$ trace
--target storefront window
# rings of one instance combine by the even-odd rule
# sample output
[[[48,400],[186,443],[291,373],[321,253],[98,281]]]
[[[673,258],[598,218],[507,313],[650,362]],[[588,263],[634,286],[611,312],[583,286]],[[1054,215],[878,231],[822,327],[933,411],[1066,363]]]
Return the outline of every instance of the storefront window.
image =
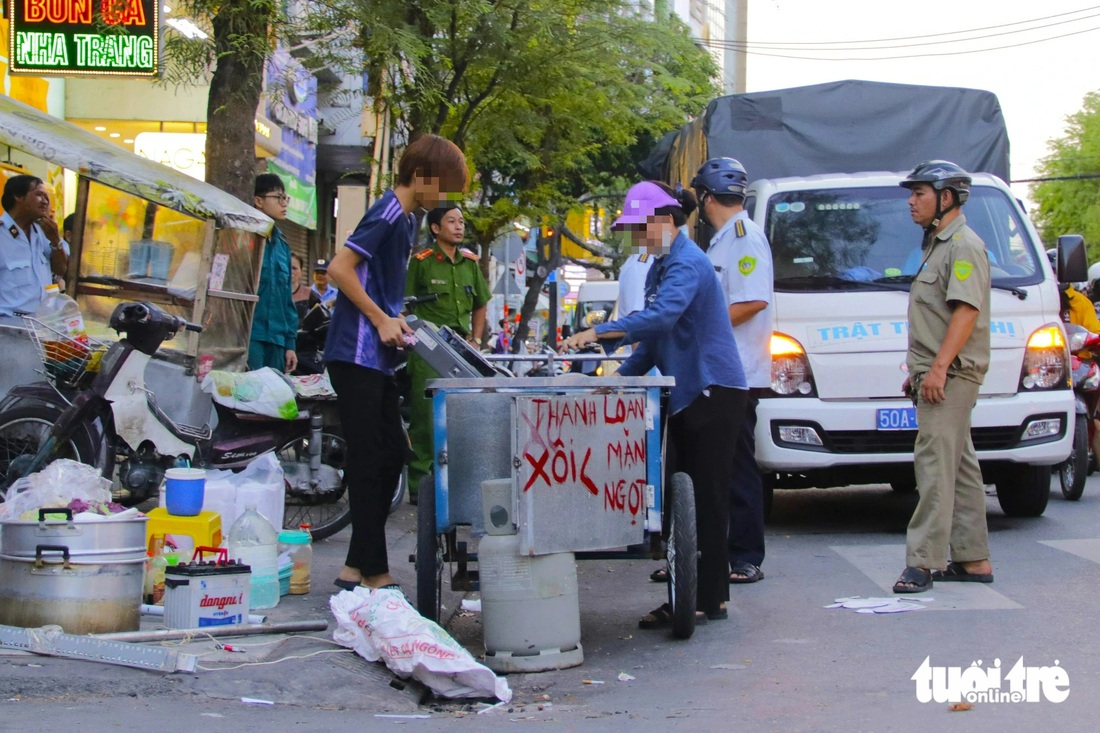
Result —
[[[76,292],[90,336],[104,340],[115,340],[118,336],[107,328],[112,311],[122,301],[147,301],[186,320],[201,322],[205,329],[195,347],[189,348],[189,338],[181,333],[161,349],[198,355],[206,368],[244,369],[261,254],[261,237],[237,229],[218,229],[207,263],[202,260],[208,222],[96,182],[89,182]],[[200,278],[207,278],[205,304],[199,296]]]

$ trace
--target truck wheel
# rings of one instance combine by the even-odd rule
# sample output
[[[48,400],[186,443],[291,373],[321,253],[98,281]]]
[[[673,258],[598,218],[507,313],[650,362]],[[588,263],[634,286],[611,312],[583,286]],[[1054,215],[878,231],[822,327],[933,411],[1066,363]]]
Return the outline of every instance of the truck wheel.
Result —
[[[694,634],[698,576],[698,538],[693,485],[689,476],[683,473],[674,473],[670,479],[671,498],[670,513],[670,533],[667,551],[668,566],[670,571],[669,600],[672,611],[672,633],[676,638],[688,639]]]
[[[1057,467],[1062,493],[1065,499],[1071,501],[1077,501],[1081,498],[1087,477],[1089,458],[1088,424],[1086,414],[1077,414],[1075,424],[1075,430],[1072,451],[1068,459]]]
[[[1006,515],[1014,517],[1037,517],[1042,515],[1047,505],[1050,493],[1051,471],[1050,466],[1023,465],[1002,476],[996,485],[999,504]]]
[[[436,525],[435,483],[433,474],[422,478],[419,483],[417,511],[418,516],[417,545],[415,564],[417,581],[417,611],[425,618],[438,623],[440,613],[442,560],[440,537]]]

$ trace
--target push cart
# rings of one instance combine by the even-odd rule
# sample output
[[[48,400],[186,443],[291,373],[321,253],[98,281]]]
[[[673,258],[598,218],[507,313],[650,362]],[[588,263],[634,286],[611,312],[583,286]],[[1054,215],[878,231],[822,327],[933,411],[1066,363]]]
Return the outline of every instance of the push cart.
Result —
[[[433,401],[434,437],[433,478],[419,489],[416,562],[418,611],[426,617],[438,621],[443,574],[447,567],[452,588],[474,590],[478,574],[469,567],[477,558],[458,537],[458,526],[466,526],[474,539],[486,534],[486,524],[512,523],[519,537],[519,553],[532,556],[572,551],[578,559],[667,559],[670,571],[669,600],[673,612],[672,633],[681,638],[691,637],[695,623],[697,572],[697,542],[694,498],[690,477],[677,472],[665,481],[662,459],[662,398],[674,384],[672,377],[611,377],[598,379],[574,373],[555,377],[506,377],[454,333],[412,320],[416,335],[415,349],[444,377],[427,382]],[[510,478],[510,495],[494,503],[496,515],[486,516],[482,500],[482,482]]]

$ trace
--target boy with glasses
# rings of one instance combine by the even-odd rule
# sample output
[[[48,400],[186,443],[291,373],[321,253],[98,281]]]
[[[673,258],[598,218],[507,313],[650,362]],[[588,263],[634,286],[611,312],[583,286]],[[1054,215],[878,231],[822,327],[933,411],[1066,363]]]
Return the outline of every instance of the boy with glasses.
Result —
[[[289,373],[297,367],[296,345],[298,318],[292,295],[293,291],[291,253],[290,248],[278,226],[274,226],[265,244],[257,302],[254,313],[249,348],[248,367],[255,370],[266,366]],[[282,181],[276,174],[261,174],[255,179],[254,206],[277,222],[287,219],[287,207],[290,200]]]

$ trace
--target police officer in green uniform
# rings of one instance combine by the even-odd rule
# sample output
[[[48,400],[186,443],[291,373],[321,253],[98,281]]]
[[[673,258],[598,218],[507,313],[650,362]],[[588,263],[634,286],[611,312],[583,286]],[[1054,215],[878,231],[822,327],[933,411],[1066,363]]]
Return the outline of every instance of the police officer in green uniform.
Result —
[[[983,479],[970,433],[971,414],[990,361],[990,264],[984,243],[968,225],[960,207],[967,201],[972,177],[956,164],[945,161],[931,161],[917,166],[900,185],[910,190],[909,207],[913,221],[925,229],[921,263],[911,284],[908,314],[909,327],[908,376],[901,389],[912,397],[917,409],[918,431],[913,458],[920,500],[907,529],[906,568],[892,590],[896,593],[918,593],[932,588],[934,581],[992,582]]]
[[[459,246],[464,236],[464,217],[459,207],[433,209],[426,218],[435,241],[433,245],[413,255],[409,264],[406,285],[406,296],[419,297],[436,294],[437,299],[415,305],[415,315],[438,327],[447,326],[477,345],[484,336],[486,321],[486,306],[491,297],[488,285],[480,270],[477,255]],[[431,472],[433,458],[432,402],[424,396],[425,382],[438,376],[425,361],[410,352],[407,367],[412,385],[409,435],[415,457],[409,465],[410,501],[415,504],[420,482]]]

